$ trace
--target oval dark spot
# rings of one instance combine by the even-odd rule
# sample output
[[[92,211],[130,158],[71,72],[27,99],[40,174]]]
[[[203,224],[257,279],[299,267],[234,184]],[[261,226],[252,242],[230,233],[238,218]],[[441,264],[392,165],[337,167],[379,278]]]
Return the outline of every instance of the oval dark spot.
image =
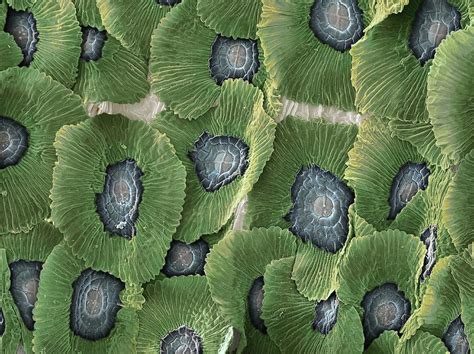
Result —
[[[156,0],[157,3],[164,6],[173,6],[178,4],[182,1],[180,0]]]
[[[248,294],[248,308],[250,320],[252,324],[256,329],[265,334],[267,333],[267,329],[263,320],[261,317],[262,311],[263,302],[264,294],[264,280],[263,275],[255,279]]]
[[[30,330],[34,329],[33,311],[37,298],[37,294],[42,266],[43,262],[33,261],[17,260],[9,265],[11,273],[11,285],[10,290],[13,299],[20,313],[20,315],[26,327]]]
[[[335,293],[332,293],[328,299],[320,301],[316,304],[315,311],[315,317],[312,324],[312,328],[317,331],[325,335],[331,331],[335,325],[337,321],[337,316],[338,312],[339,302]]]
[[[409,45],[414,55],[422,65],[434,57],[436,49],[442,40],[451,32],[460,29],[461,25],[461,15],[457,9],[445,0],[423,0],[415,15],[415,19],[412,25],[409,40]]]
[[[290,231],[306,242],[311,242],[314,246],[325,250],[328,252],[334,253],[341,249],[345,243],[349,232],[349,222],[348,211],[349,207],[354,201],[354,197],[353,193],[343,181],[330,172],[314,165],[307,168],[302,167],[298,173],[295,181],[291,189],[291,197],[293,205],[289,212],[284,218],[292,224]]]
[[[424,190],[427,188],[430,171],[425,163],[415,163],[409,162],[402,166],[397,174],[394,178],[392,183],[389,200],[390,210],[388,218],[389,220],[393,220],[396,216],[408,203],[416,194],[420,190]]]
[[[209,60],[209,64],[211,75],[218,85],[222,85],[223,81],[230,78],[235,79],[241,79],[252,82],[253,77],[257,72],[260,65],[258,57],[259,55],[257,42],[249,39],[234,39],[218,35],[213,44],[211,56]]]
[[[165,264],[162,271],[167,277],[189,275],[204,275],[204,269],[206,256],[209,251],[209,244],[205,241],[201,239],[193,243],[189,244],[179,241],[173,240],[167,254]]]
[[[104,44],[107,40],[107,31],[100,31],[96,28],[92,27],[81,27],[82,32],[81,59],[85,61],[95,61],[99,60],[102,56],[102,52]]]
[[[5,24],[4,31],[10,33],[21,50],[23,55],[23,60],[19,66],[29,66],[33,60],[33,56],[37,49],[37,44],[39,40],[39,34],[36,27],[36,21],[32,13],[27,11],[17,11],[9,7],[8,10]]]
[[[177,329],[169,333],[163,338],[161,339],[160,346],[160,354],[175,354],[179,353],[188,354],[203,354],[202,340],[198,334],[192,329],[186,326],[182,326]]]
[[[194,150],[190,151],[188,155],[191,160],[194,164],[196,173],[202,185],[207,192],[213,192],[230,183],[238,177],[244,174],[248,166],[248,156],[249,148],[243,141],[238,138],[230,136],[214,136],[204,132],[194,144]]]
[[[107,337],[109,335],[115,324],[116,315],[120,308],[120,293],[125,287],[123,282],[119,279],[107,273],[90,269],[86,269],[81,274],[73,283],[73,292],[70,310],[70,328],[76,335],[89,340],[96,340]]]
[[[125,160],[108,166],[106,170],[106,176],[103,193],[97,195],[96,204],[98,213],[106,231],[112,234],[126,238],[130,240],[136,233],[135,224],[138,218],[138,209],[141,201],[143,190],[141,179],[143,174],[134,160],[127,159]]]
[[[398,331],[404,324],[410,315],[411,308],[411,304],[405,297],[403,292],[399,291],[396,285],[392,283],[386,283],[366,293],[361,304],[364,310],[363,321],[364,334],[367,346],[385,330],[394,330]]]
[[[2,309],[0,309],[0,336],[3,336],[4,333],[6,328],[5,318]]]
[[[420,238],[425,245],[426,249],[426,253],[424,259],[422,270],[420,277],[420,282],[424,282],[431,273],[436,261],[436,250],[437,228],[435,225],[432,225],[426,229],[422,234]]]
[[[451,322],[443,336],[442,339],[451,354],[470,354],[470,347],[469,342],[464,329],[464,325],[460,316]]]
[[[321,42],[326,44],[339,51],[343,52],[351,48],[363,35],[364,25],[363,23],[362,12],[359,7],[356,0],[316,0],[311,8],[310,17],[310,27],[314,34]]]
[[[19,163],[28,148],[28,142],[29,138],[27,130],[24,126],[10,118],[0,116],[0,169],[3,169],[9,166]]]

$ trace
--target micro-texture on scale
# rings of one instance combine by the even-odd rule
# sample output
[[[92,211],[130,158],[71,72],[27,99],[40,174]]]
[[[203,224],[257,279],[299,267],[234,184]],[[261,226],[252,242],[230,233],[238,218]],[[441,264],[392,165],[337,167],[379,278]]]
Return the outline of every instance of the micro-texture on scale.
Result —
[[[173,354],[178,353],[195,354],[199,354],[203,353],[202,344],[201,345],[202,340],[194,330],[186,326],[182,326],[177,329],[171,332],[160,340],[160,354]]]
[[[337,50],[342,52],[347,50],[362,37],[364,27],[362,13],[358,5],[356,0],[316,0],[311,8],[310,23],[310,28],[319,40]]]
[[[460,29],[461,25],[461,15],[455,7],[449,4],[447,0],[424,0],[416,12],[409,39],[409,46],[418,60],[422,65],[434,57],[436,49],[442,40],[451,32]]]
[[[20,313],[22,319],[24,323],[29,330],[34,330],[33,309],[37,299],[37,294],[42,266],[42,262],[18,260],[9,265],[11,272],[11,286],[10,290],[14,301]]]
[[[101,31],[96,28],[87,26],[88,27],[82,27],[82,44],[81,46],[82,50],[81,55],[81,59],[85,61],[95,61],[99,60],[102,56],[102,50],[104,45],[107,40],[107,31]]]
[[[451,354],[470,354],[470,347],[465,331],[465,327],[461,317],[458,317],[450,323],[447,329],[442,338],[446,346]]]
[[[19,123],[7,117],[0,116],[0,169],[3,169],[11,165],[14,165],[18,163],[26,152],[28,147],[28,133],[26,128]]]
[[[254,76],[258,71],[260,64],[258,59],[259,55],[257,43],[255,40],[245,39],[234,39],[218,35],[215,40],[212,46],[212,53],[209,60],[209,64],[211,75],[218,85],[222,85],[223,81],[230,78],[241,79],[251,82]]]
[[[339,306],[339,302],[337,298],[336,293],[333,293],[328,299],[317,302],[315,309],[315,317],[312,324],[313,329],[325,335],[329,333],[337,323],[338,312]]]
[[[156,0],[157,4],[165,6],[173,6],[178,4],[182,1],[180,0]]]
[[[391,188],[389,200],[390,208],[388,219],[393,220],[396,216],[410,201],[420,190],[424,190],[427,188],[430,171],[425,163],[415,163],[409,162],[402,166],[397,174],[394,178]]]
[[[302,168],[298,173],[294,184],[291,189],[291,197],[293,205],[290,211],[285,217],[292,225],[289,230],[305,241],[310,242],[315,246],[323,249],[329,252],[334,253],[343,247],[347,238],[349,229],[349,219],[348,212],[349,206],[354,202],[354,196],[352,192],[343,181],[330,172],[324,170],[317,166],[311,166],[308,168]]]
[[[17,11],[9,7],[8,9],[5,27],[5,31],[11,34],[14,38],[16,43],[21,49],[23,56],[23,60],[20,64],[20,66],[29,66],[33,60],[33,56],[37,48],[37,44],[39,40],[39,34],[36,27],[36,21],[32,13],[27,11]]]
[[[111,233],[125,238],[130,239],[136,234],[135,223],[138,218],[138,211],[143,192],[143,188],[141,180],[142,172],[133,159],[127,159],[107,167],[106,176],[103,193],[99,194],[96,201],[97,209],[106,230]]]
[[[240,139],[235,137],[222,135],[218,136],[214,136],[204,132],[195,143],[194,150],[190,151],[189,155],[190,159],[194,162],[196,173],[202,185],[207,192],[213,192],[230,183],[235,179],[244,174],[248,166],[248,157],[249,147]]]
[[[4,334],[6,325],[4,316],[3,311],[4,310],[0,309],[0,336],[2,336]]]
[[[89,268],[82,272],[73,285],[74,290],[71,303],[70,324],[71,330],[77,335],[90,340],[96,340],[107,337],[114,326],[116,314],[120,309],[120,303],[119,294],[124,288],[123,282],[109,274],[99,271],[95,271]]]
[[[421,241],[425,244],[426,248],[426,252],[423,264],[422,272],[420,276],[420,281],[424,282],[431,273],[436,261],[436,251],[437,253],[436,241],[438,234],[438,230],[436,226],[432,225],[426,229],[420,237]]]
[[[407,300],[402,292],[398,290],[396,284],[386,283],[370,291],[365,295],[361,305],[364,310],[363,326],[367,345],[371,343],[376,338],[385,330],[399,330],[407,320],[410,314],[411,308],[410,302]]]
[[[259,276],[261,277],[256,278],[253,283],[248,295],[248,308],[251,324],[257,329],[261,332],[265,334],[267,333],[267,329],[261,316],[264,294],[264,281],[263,276]]]
[[[162,270],[162,273],[169,277],[174,276],[199,275],[204,275],[204,268],[206,256],[209,252],[209,244],[205,241],[201,239],[189,244],[179,241],[173,240],[166,256],[165,264]]]

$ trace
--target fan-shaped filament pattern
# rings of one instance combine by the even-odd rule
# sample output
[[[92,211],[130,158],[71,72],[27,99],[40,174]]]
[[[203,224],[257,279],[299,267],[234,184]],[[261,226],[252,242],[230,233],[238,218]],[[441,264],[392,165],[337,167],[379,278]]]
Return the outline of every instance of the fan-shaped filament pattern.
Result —
[[[363,36],[364,25],[361,11],[356,0],[316,0],[311,8],[310,17],[310,27],[316,37],[323,43],[328,45],[337,50],[342,52],[347,50]]]
[[[426,249],[426,253],[424,259],[422,270],[420,277],[420,281],[424,282],[431,273],[436,261],[436,250],[437,228],[435,225],[432,225],[426,229],[422,234],[420,238],[425,245]]]
[[[36,303],[41,270],[43,262],[33,261],[17,260],[9,265],[11,273],[11,286],[10,290],[13,299],[19,311],[21,317],[26,327],[30,330],[34,330],[33,310]]]
[[[36,21],[32,13],[27,11],[17,11],[9,7],[7,14],[4,30],[12,35],[16,43],[20,48],[23,55],[23,59],[19,66],[29,66],[33,60],[33,56],[37,49],[37,44],[39,40],[39,33],[36,27]]]
[[[410,315],[411,307],[410,303],[405,297],[403,292],[399,291],[396,285],[392,283],[386,283],[366,293],[361,304],[364,312],[363,319],[363,327],[367,346],[385,330],[399,330],[407,320]]]
[[[206,256],[209,251],[209,244],[201,239],[189,244],[175,240],[172,241],[171,246],[166,257],[165,265],[162,271],[168,277],[176,276],[195,275],[204,275],[204,269]]]
[[[258,46],[256,40],[244,39],[234,39],[218,35],[215,40],[212,46],[212,51],[209,63],[211,75],[218,85],[222,85],[223,81],[230,78],[237,79],[242,79],[251,82],[254,76],[257,72],[260,65],[258,57],[259,57]]]
[[[182,1],[180,0],[156,0],[157,3],[164,6],[173,6],[178,4]]]
[[[261,318],[263,302],[264,294],[264,280],[263,276],[259,276],[261,277],[256,278],[253,283],[248,294],[248,308],[250,320],[252,324],[256,329],[265,334],[267,333],[267,329],[262,318]]]
[[[0,336],[2,336],[4,334],[6,326],[4,314],[2,309],[0,309]]]
[[[185,353],[188,354],[203,354],[202,340],[198,334],[192,329],[186,326],[182,326],[177,329],[171,332],[162,339],[160,343],[160,353],[163,354]]]
[[[104,44],[107,40],[107,33],[105,30],[101,31],[96,28],[92,27],[82,27],[81,59],[85,61],[95,61],[99,60],[102,56],[102,52]]]
[[[349,222],[348,211],[349,207],[354,201],[354,197],[353,193],[343,181],[330,172],[314,165],[307,168],[303,166],[298,173],[295,181],[291,189],[291,197],[293,205],[285,219],[291,223],[290,231],[306,242],[311,242],[314,246],[325,250],[328,252],[334,253],[341,249],[345,243],[349,232]]]
[[[236,137],[220,135],[216,136],[204,132],[195,143],[194,150],[189,152],[189,157],[194,164],[196,173],[204,189],[208,192],[214,192],[233,181],[239,176],[243,176],[248,166],[248,162],[249,147],[240,139]]]
[[[136,234],[135,223],[138,218],[138,211],[142,196],[143,190],[141,179],[143,174],[134,160],[128,159],[108,166],[106,170],[106,176],[103,193],[97,195],[96,203],[97,207],[97,211],[104,226],[105,230],[115,235],[130,239]]]
[[[331,331],[335,325],[337,321],[337,317],[339,305],[339,302],[337,298],[336,293],[332,293],[328,299],[320,301],[316,304],[315,311],[315,317],[312,325],[313,329],[325,335]]]
[[[409,45],[414,55],[422,65],[434,57],[436,49],[442,40],[451,32],[460,29],[461,25],[461,15],[457,9],[445,0],[423,0],[415,15],[415,19],[412,26],[409,39]]]
[[[394,178],[392,183],[389,200],[390,210],[388,218],[389,220],[393,220],[399,212],[403,209],[419,190],[424,190],[427,188],[430,171],[425,163],[415,163],[409,162],[402,166],[397,174]]]
[[[470,345],[464,329],[464,325],[460,316],[451,322],[443,336],[442,339],[451,354],[470,354]]]
[[[124,283],[119,279],[107,273],[93,270],[89,268],[83,271],[73,284],[73,292],[70,310],[70,328],[76,335],[89,340],[96,340],[107,337],[115,325],[115,321],[116,315],[120,308],[120,303],[119,294],[124,288]]]
[[[27,130],[24,126],[10,118],[6,117],[0,116],[0,169],[3,169],[9,166],[19,163],[21,159],[24,155],[28,147],[28,140],[29,138]]]

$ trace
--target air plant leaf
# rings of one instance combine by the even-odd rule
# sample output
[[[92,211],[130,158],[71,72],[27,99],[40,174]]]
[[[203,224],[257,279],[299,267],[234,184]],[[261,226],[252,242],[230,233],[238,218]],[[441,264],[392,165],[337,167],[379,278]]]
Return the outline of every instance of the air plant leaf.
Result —
[[[65,124],[75,124],[87,118],[81,103],[80,98],[71,91],[44,74],[34,69],[20,68],[11,68],[0,73],[0,141],[0,189],[3,208],[0,213],[0,234],[11,232],[26,232],[49,215],[49,193],[52,186],[52,174],[56,156],[53,144],[56,132]]]
[[[261,174],[264,165],[270,156],[275,132],[275,123],[263,110],[263,95],[257,88],[241,80],[224,81],[222,92],[216,107],[197,120],[189,121],[180,118],[171,111],[162,112],[151,125],[164,133],[169,137],[186,169],[187,175],[186,196],[182,221],[174,238],[188,243],[197,240],[201,235],[215,233],[231,218],[238,204],[250,190]]]
[[[149,92],[149,84],[147,80],[148,68],[146,61],[143,57],[122,46],[120,42],[104,29],[98,9],[95,5],[95,1],[85,0],[75,0],[76,9],[82,32],[82,43],[78,77],[74,89],[86,102],[93,102],[108,101],[118,103],[136,103]]]
[[[282,353],[359,353],[363,351],[363,345],[364,341],[362,327],[358,314],[355,308],[341,304],[334,293],[329,298],[318,301],[310,301],[299,292],[295,283],[291,278],[293,268],[294,256],[273,261],[266,269],[265,276],[265,292],[262,317],[267,325],[269,335],[278,345]]]
[[[277,84],[282,95],[297,102],[302,102],[318,105],[333,106],[345,111],[354,111],[355,92],[351,83],[351,57],[349,53],[349,48],[362,37],[364,28],[370,21],[373,5],[372,1],[331,1],[297,0],[293,1],[271,0],[263,0],[263,7],[258,32],[265,54],[265,64],[271,76]]]
[[[320,119],[309,121],[289,117],[277,126],[274,151],[259,180],[249,196],[247,217],[251,226],[260,227],[277,226],[288,229],[298,238],[304,241],[298,247],[293,278],[296,282],[299,291],[312,300],[327,298],[335,288],[336,265],[342,257],[345,246],[352,235],[350,228],[350,207],[354,202],[352,190],[346,185],[345,174],[348,151],[352,148],[357,132],[356,125],[332,124]]]
[[[239,350],[245,349],[251,352],[274,352],[278,349],[267,333],[267,328],[261,317],[262,301],[264,297],[264,275],[268,264],[275,260],[295,255],[297,245],[296,240],[289,232],[276,227],[266,229],[258,227],[248,231],[231,231],[213,248],[208,258],[205,269],[212,296],[223,314],[238,331],[241,337],[239,346]]]
[[[453,242],[457,249],[460,250],[467,247],[474,241],[473,227],[473,220],[468,215],[472,215],[473,205],[471,202],[471,195],[474,193],[471,187],[474,176],[474,150],[472,150],[465,158],[459,166],[459,170],[452,180],[442,207],[443,209],[442,213]]]
[[[197,0],[184,0],[180,5],[175,7],[163,20],[161,24],[154,32],[151,43],[151,53],[150,66],[153,90],[180,118],[197,119],[211,109],[219,99],[223,91],[222,83],[229,79],[243,79],[258,87],[263,88],[267,76],[263,66],[263,53],[258,41],[246,38],[233,38],[222,35],[209,28],[202,22],[197,13]],[[267,99],[271,101],[270,92]],[[180,27],[180,31],[175,30]]]
[[[0,4],[0,14],[7,8],[6,17],[0,16],[0,24],[6,33],[10,33],[23,54],[23,59],[19,66],[28,66],[39,70],[68,87],[72,87],[77,75],[77,59],[80,54],[80,30],[76,16],[74,4],[68,0],[56,0],[36,1],[30,0],[20,1],[6,1]]]
[[[36,322],[34,337],[34,352],[46,352],[69,353],[75,352],[104,353],[131,352],[135,350],[135,339],[138,332],[138,321],[137,310],[141,308],[144,301],[142,290],[138,285],[124,282],[108,273],[87,267],[85,262],[75,257],[69,247],[62,243],[53,249],[53,251],[46,261],[42,272],[37,304],[34,311]]]
[[[370,119],[363,122],[353,148],[350,152],[345,176],[350,187],[354,189],[355,195],[355,207],[358,214],[370,224],[379,230],[387,228],[398,216],[400,212],[412,202],[412,198],[419,194],[423,194],[430,183],[433,167],[417,152],[416,148],[407,142],[399,139],[392,134],[385,121],[374,119]]]
[[[54,172],[54,185],[51,192],[53,221],[64,233],[68,245],[72,247],[74,253],[94,268],[106,271],[126,281],[139,282],[150,280],[161,271],[169,244],[179,222],[184,199],[185,171],[167,137],[141,121],[131,121],[122,116],[101,115],[76,126],[66,126],[58,133],[55,145],[58,153],[58,162]]]
[[[144,352],[176,353],[180,349],[190,353],[210,353],[225,352],[230,343],[229,333],[232,333],[232,328],[220,313],[217,306],[212,300],[206,278],[201,276],[185,276],[165,279],[153,282],[146,287],[144,294],[146,302],[139,314],[139,333],[137,339],[137,351]]]
[[[342,303],[356,307],[360,314],[364,329],[366,347],[386,330],[400,330],[413,312],[417,304],[418,282],[423,262],[423,258],[426,252],[420,240],[399,230],[387,230],[389,231],[376,232],[372,235],[353,238],[348,248],[346,257],[342,260],[339,270],[339,287],[337,294]]]
[[[3,271],[5,284],[7,292],[2,295],[5,302],[4,312],[7,330],[5,342],[7,348],[17,347],[21,345],[26,353],[32,353],[32,342],[34,331],[37,327],[33,315],[33,311],[36,305],[38,289],[41,283],[40,277],[44,263],[53,249],[63,238],[62,234],[48,222],[41,222],[30,231],[16,234],[5,234],[0,237],[0,248],[5,249],[8,268]],[[17,334],[7,337],[11,332],[10,325]]]

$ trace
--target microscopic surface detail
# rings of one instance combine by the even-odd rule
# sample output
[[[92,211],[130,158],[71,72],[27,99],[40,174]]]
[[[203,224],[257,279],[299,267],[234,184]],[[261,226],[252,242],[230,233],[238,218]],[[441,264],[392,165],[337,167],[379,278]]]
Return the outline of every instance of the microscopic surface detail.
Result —
[[[261,318],[263,302],[264,295],[264,291],[263,287],[264,283],[263,275],[255,279],[248,294],[248,308],[250,320],[252,324],[256,329],[265,334],[267,333],[267,329],[262,318]]]
[[[237,79],[242,79],[251,82],[254,76],[257,72],[260,65],[258,57],[259,56],[257,42],[249,39],[234,39],[218,35],[213,43],[211,56],[209,60],[209,64],[211,75],[218,85],[222,85],[223,81],[230,78]]]
[[[436,261],[436,250],[437,228],[435,225],[432,225],[426,229],[422,234],[420,238],[423,243],[425,244],[426,248],[426,253],[424,259],[422,270],[420,277],[420,281],[424,282],[431,273]]]
[[[291,189],[291,198],[294,205],[284,219],[291,223],[290,231],[306,242],[311,242],[314,246],[325,250],[328,252],[334,253],[341,249],[345,243],[349,232],[349,222],[348,211],[349,207],[354,201],[354,197],[353,193],[343,181],[330,172],[314,165],[307,168],[305,167],[301,168]]]
[[[116,315],[120,308],[120,303],[119,294],[124,288],[124,283],[119,279],[107,273],[99,271],[95,271],[89,268],[83,271],[73,284],[73,292],[70,310],[70,328],[76,335],[89,340],[97,340],[108,336],[115,324]]]
[[[20,313],[20,315],[26,327],[30,330],[34,330],[33,310],[36,303],[41,270],[43,262],[33,261],[17,260],[9,265],[11,273],[11,286],[10,290],[13,299]]]
[[[194,164],[196,173],[204,189],[208,192],[214,192],[233,181],[239,176],[243,176],[248,166],[248,160],[249,148],[243,141],[236,137],[220,135],[221,136],[214,136],[204,132],[195,143],[193,150],[189,152],[189,157]]]
[[[190,244],[175,240],[172,241],[171,246],[167,254],[165,264],[162,271],[168,277],[176,276],[195,275],[204,275],[204,269],[206,256],[209,251],[209,244],[205,241],[201,239]]]
[[[423,0],[415,15],[415,19],[412,25],[409,40],[409,45],[414,55],[422,65],[434,57],[436,49],[444,38],[451,32],[460,29],[461,25],[461,15],[457,9],[445,0]]]
[[[0,116],[0,169],[3,169],[7,167],[18,163],[24,155],[28,147],[28,133],[25,127],[12,119],[6,117]]]
[[[182,1],[180,0],[156,0],[157,3],[164,6],[173,6],[178,4]]]
[[[339,305],[339,302],[337,298],[336,293],[332,293],[328,299],[317,302],[315,309],[315,317],[312,324],[313,330],[317,331],[325,335],[329,333],[333,328],[337,321],[337,317]]]
[[[141,201],[143,190],[141,179],[143,174],[134,160],[128,159],[108,166],[106,170],[106,176],[103,193],[97,195],[96,203],[97,207],[97,211],[106,230],[112,234],[126,238],[130,240],[136,233],[135,224],[138,218],[138,209]]]
[[[173,354],[177,353],[190,354],[203,354],[202,340],[198,334],[192,329],[184,325],[175,330],[168,333],[165,337],[161,339],[160,346],[160,354]]]
[[[33,56],[37,48],[37,44],[39,40],[39,34],[36,27],[36,21],[32,13],[27,11],[16,11],[9,7],[8,10],[4,30],[12,35],[15,41],[22,51],[23,56],[23,60],[20,64],[20,66],[29,66],[33,60]]]
[[[316,0],[311,8],[309,25],[315,36],[322,42],[341,52],[346,51],[362,37],[364,28],[362,14],[356,0]]]
[[[405,297],[403,292],[399,291],[396,285],[392,283],[386,283],[366,293],[361,304],[364,312],[363,319],[363,327],[367,346],[385,330],[400,330],[410,315],[411,308],[411,304]]]
[[[85,61],[95,61],[99,60],[102,56],[102,52],[104,44],[107,40],[107,31],[100,31],[96,28],[90,27],[82,27],[82,29],[81,59]]]
[[[470,354],[470,345],[464,329],[464,325],[460,316],[451,322],[443,336],[442,339],[451,354]]]
[[[425,163],[415,163],[409,162],[402,166],[397,174],[394,178],[392,183],[389,200],[390,210],[388,218],[389,220],[393,220],[396,216],[408,203],[416,194],[420,190],[424,190],[427,188],[430,171]]]
[[[4,310],[0,309],[0,336],[2,336],[4,334],[6,326],[5,320],[4,316],[3,311]]]

